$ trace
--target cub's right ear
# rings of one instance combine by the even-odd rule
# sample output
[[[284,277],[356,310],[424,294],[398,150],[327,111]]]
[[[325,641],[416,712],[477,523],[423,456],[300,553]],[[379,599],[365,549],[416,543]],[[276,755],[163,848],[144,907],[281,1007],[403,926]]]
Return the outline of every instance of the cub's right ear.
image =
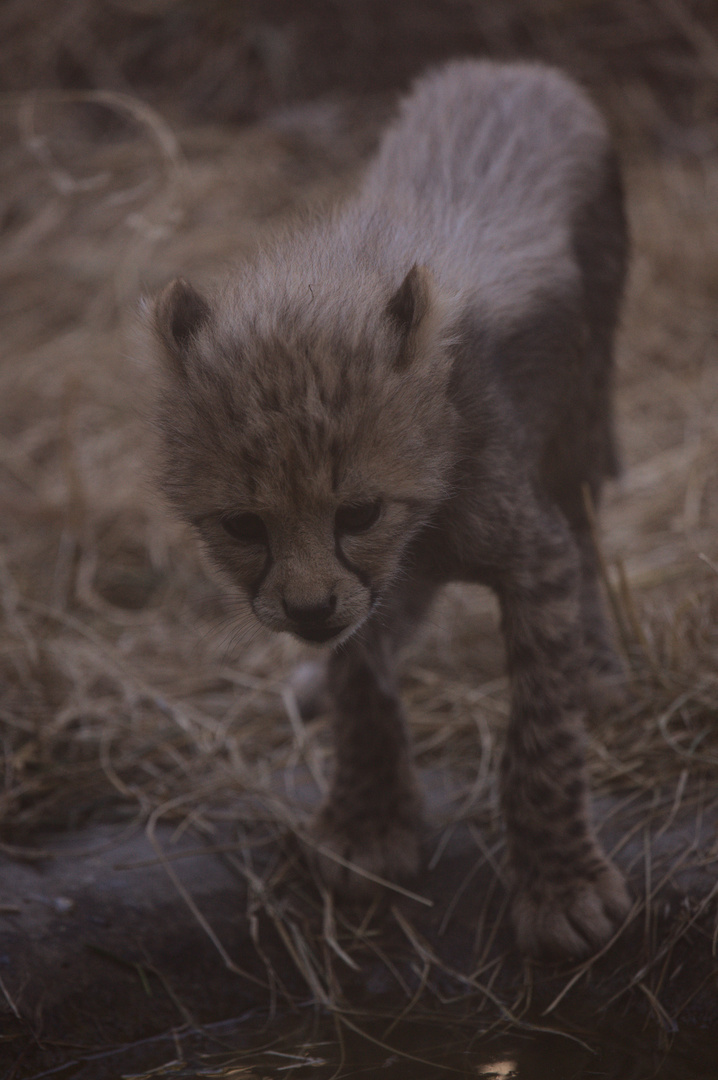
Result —
[[[191,349],[192,343],[198,332],[210,320],[211,312],[209,304],[188,282],[178,277],[161,292],[154,304],[153,317],[154,328],[174,369],[184,377],[188,376],[191,360]]]
[[[386,311],[401,335],[401,342],[396,366],[400,369],[408,367],[414,356],[426,325],[430,321],[427,317],[431,308],[432,290],[433,284],[431,274],[427,267],[414,264],[408,272],[402,283],[389,302]]]

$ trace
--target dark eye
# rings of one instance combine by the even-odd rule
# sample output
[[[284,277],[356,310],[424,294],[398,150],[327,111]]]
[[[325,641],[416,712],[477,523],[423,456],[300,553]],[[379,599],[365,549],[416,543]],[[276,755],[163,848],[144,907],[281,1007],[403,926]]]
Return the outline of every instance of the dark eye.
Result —
[[[268,545],[268,537],[266,527],[261,517],[255,513],[246,512],[227,515],[220,518],[220,523],[226,532],[232,539],[245,544]]]
[[[378,499],[371,502],[341,506],[337,509],[335,517],[335,527],[337,534],[356,534],[366,531],[374,525],[379,518],[382,508],[382,503]]]

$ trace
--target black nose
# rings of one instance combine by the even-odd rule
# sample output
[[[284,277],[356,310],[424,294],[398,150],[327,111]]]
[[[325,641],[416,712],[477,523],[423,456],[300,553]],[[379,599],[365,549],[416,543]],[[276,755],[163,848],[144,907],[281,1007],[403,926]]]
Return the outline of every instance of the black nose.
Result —
[[[327,622],[334,612],[336,607],[336,597],[332,594],[325,600],[319,603],[310,605],[294,605],[282,600],[284,609],[288,617],[295,623],[301,626],[312,627],[320,627]]]

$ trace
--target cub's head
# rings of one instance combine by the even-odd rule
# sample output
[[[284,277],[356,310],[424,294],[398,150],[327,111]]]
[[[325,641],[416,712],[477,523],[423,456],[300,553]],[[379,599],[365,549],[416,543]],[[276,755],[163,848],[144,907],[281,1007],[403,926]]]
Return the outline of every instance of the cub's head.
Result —
[[[446,493],[455,425],[447,393],[450,353],[428,271],[414,266],[399,286],[378,295],[375,283],[340,303],[317,285],[299,302],[287,292],[264,297],[272,306],[271,316],[259,300],[234,291],[209,302],[181,279],[170,285],[155,303],[154,324],[163,362],[158,424],[161,440],[161,485],[178,512],[195,526],[217,566],[246,599],[258,621],[275,631],[289,631],[307,642],[338,642],[354,631],[384,599],[401,573],[408,547]]]

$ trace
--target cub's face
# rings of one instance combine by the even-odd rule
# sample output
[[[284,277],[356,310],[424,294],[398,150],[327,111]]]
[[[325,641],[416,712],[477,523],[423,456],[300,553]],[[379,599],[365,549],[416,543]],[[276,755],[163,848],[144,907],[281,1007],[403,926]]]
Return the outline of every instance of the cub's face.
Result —
[[[408,349],[418,349],[416,329],[427,309],[426,280],[416,268],[407,276],[403,310],[394,297],[393,320],[382,311],[378,328],[341,348],[325,334],[260,336],[242,333],[183,282],[176,282],[159,298],[154,316],[163,351],[165,376],[158,419],[162,454],[162,485],[180,514],[194,525],[223,577],[240,590],[258,621],[273,631],[289,631],[308,643],[337,643],[349,636],[380,606],[399,576],[406,551],[445,493],[453,427],[441,367],[406,355]]]
[[[376,482],[369,488],[312,502],[309,498],[303,507],[292,502],[259,511],[241,507],[212,515],[197,524],[208,548],[229,579],[241,587],[257,620],[273,631],[289,631],[307,642],[320,643],[340,641],[358,628],[378,604],[395,577],[404,549],[424,519],[421,508],[386,493],[379,494]]]

